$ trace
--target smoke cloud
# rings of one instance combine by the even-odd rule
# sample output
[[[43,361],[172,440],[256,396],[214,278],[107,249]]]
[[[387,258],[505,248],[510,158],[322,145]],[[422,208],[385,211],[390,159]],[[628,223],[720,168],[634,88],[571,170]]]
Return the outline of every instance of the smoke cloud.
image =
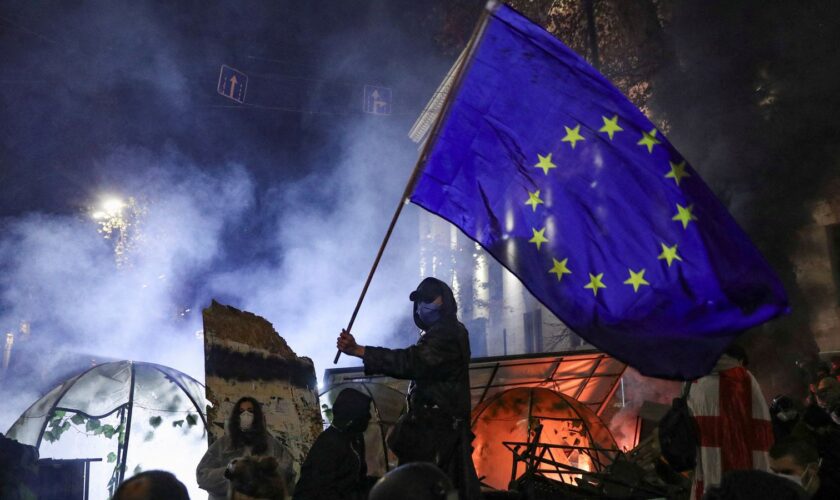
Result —
[[[804,288],[796,265],[813,258],[824,258],[827,249],[809,245],[802,230],[814,223],[813,212],[816,201],[837,195],[837,129],[832,125],[839,98],[835,89],[840,85],[840,63],[833,54],[838,41],[838,5],[833,2],[813,2],[804,7],[782,2],[690,2],[673,2],[670,19],[664,29],[669,57],[655,79],[652,108],[670,122],[669,138],[711,186],[780,275],[788,291],[792,314],[748,333],[744,340],[752,354],[751,368],[762,383],[767,397],[780,393],[799,395],[802,387],[795,361],[814,357],[818,349],[811,326],[814,311],[828,307],[825,290]]]
[[[136,2],[127,7],[105,2],[70,6],[59,3],[5,5],[0,12],[0,43],[9,48],[2,56],[0,147],[0,331],[16,334],[8,376],[0,381],[2,431],[49,387],[93,362],[122,359],[158,362],[203,380],[202,310],[213,298],[267,318],[298,354],[313,358],[319,378],[332,363],[338,332],[346,326],[374,257],[418,154],[406,133],[452,62],[434,41],[435,27],[445,11],[411,3],[379,1],[361,5],[327,1],[307,7],[294,2],[203,7]],[[353,329],[361,343],[388,345],[411,333],[408,294],[418,281],[416,207],[408,206],[403,212]],[[250,76],[245,106],[226,100],[215,92],[220,63],[238,68]],[[392,116],[372,116],[361,113],[363,84],[387,85],[395,90]],[[109,196],[124,201],[117,228],[103,228],[102,201]],[[29,334],[18,332],[21,321],[29,322]],[[359,364],[344,357],[341,366]]]

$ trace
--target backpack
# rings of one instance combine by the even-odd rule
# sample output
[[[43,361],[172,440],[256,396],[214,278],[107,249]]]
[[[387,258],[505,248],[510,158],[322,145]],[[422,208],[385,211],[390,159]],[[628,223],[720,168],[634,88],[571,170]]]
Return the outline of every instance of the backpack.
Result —
[[[659,438],[662,455],[672,469],[678,472],[693,470],[697,464],[697,451],[699,444],[699,431],[687,405],[687,400],[691,386],[691,382],[686,382],[680,397],[674,398],[671,407],[661,420],[659,424]]]

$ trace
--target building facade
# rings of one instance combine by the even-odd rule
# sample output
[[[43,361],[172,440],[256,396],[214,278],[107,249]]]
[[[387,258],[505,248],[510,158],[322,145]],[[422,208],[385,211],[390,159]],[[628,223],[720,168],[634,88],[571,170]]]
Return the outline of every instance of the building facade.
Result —
[[[516,277],[496,261],[476,243],[468,238],[456,227],[447,221],[424,211],[419,211],[420,262],[419,277],[433,276],[450,284],[459,306],[459,317],[470,332],[470,342],[473,357],[564,351],[591,348],[551,312],[535,299]]]

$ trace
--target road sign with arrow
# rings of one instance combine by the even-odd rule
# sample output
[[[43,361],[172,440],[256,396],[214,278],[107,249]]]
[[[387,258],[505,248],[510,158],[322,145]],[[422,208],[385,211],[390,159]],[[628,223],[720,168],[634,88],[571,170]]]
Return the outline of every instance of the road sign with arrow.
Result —
[[[363,111],[370,114],[385,115],[391,114],[392,94],[391,88],[368,85],[364,85],[364,100]]]
[[[244,73],[223,64],[221,67],[217,89],[218,93],[230,99],[240,103],[244,103],[247,87],[248,77]]]

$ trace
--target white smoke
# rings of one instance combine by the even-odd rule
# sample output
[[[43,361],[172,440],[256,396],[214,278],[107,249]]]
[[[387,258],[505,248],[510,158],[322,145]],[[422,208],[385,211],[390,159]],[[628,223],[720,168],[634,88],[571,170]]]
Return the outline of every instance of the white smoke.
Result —
[[[211,293],[236,294],[242,302],[234,305],[266,317],[297,353],[313,358],[320,379],[324,369],[331,367],[338,332],[347,325],[377,251],[410,173],[416,153],[400,131],[393,131],[375,122],[363,121],[355,132],[347,136],[344,151],[331,157],[337,168],[312,174],[277,192],[267,204],[275,212],[276,230],[265,243],[283,255],[279,265],[259,263],[229,272],[210,276]],[[407,296],[418,280],[418,240],[416,226],[418,208],[408,204],[404,209],[353,328],[360,343],[375,344],[392,335],[395,323],[411,313]],[[341,365],[359,364],[359,360],[344,358]]]
[[[338,331],[347,324],[417,153],[400,131],[391,130],[374,121],[361,121],[332,159],[334,165],[287,185],[277,185],[258,203],[255,182],[242,165],[202,170],[174,154],[164,159],[144,151],[121,150],[100,161],[125,174],[108,193],[133,197],[146,211],[130,226],[132,242],[121,266],[116,264],[113,239],[104,239],[86,212],[71,215],[31,214],[7,221],[0,239],[0,255],[5,271],[0,292],[3,303],[0,324],[7,331],[25,320],[33,322],[29,340],[54,358],[58,372],[64,354],[82,354],[101,359],[130,359],[162,363],[203,380],[203,344],[194,333],[202,329],[200,311],[214,298],[267,318],[298,354],[313,358],[319,378],[332,363]],[[385,254],[354,327],[360,343],[382,344],[410,312],[407,294],[417,283],[417,207],[407,206]],[[249,260],[232,268],[225,264],[225,249],[237,243],[232,238],[265,248],[270,258]],[[39,394],[31,393],[4,407],[0,427],[6,428]],[[239,235],[238,228],[249,225],[247,218],[258,216],[274,230],[260,236]],[[342,365],[359,364],[345,357]]]

